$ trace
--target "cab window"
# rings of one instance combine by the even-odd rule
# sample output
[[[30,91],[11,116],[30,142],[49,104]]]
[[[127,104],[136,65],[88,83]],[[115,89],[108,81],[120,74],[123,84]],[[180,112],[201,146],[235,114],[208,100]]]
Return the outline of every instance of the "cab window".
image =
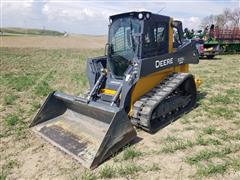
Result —
[[[179,33],[178,29],[174,27],[173,30],[173,47],[176,48],[182,44]]]
[[[154,24],[149,24],[145,25],[144,35],[143,40],[143,56],[146,57],[154,56],[163,54],[168,52],[168,35],[167,24],[161,23],[152,23]]]

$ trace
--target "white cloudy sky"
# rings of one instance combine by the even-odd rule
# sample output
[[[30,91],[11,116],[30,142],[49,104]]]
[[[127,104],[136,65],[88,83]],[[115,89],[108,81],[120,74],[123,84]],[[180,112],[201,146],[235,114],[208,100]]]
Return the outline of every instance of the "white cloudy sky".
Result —
[[[202,18],[210,14],[219,14],[226,8],[232,9],[240,6],[240,0],[200,0],[196,1],[190,0],[179,1],[175,0],[137,0],[139,1],[133,0],[129,1],[123,0],[122,1],[118,0],[90,1],[84,0],[29,0],[0,0],[1,6],[1,27],[17,27],[40,28],[52,29],[62,31],[66,31],[70,33],[91,34],[107,34],[108,16],[110,15],[128,11],[148,10],[155,13],[160,12],[161,14],[170,16],[183,21],[184,25],[190,28],[195,28],[199,26]]]

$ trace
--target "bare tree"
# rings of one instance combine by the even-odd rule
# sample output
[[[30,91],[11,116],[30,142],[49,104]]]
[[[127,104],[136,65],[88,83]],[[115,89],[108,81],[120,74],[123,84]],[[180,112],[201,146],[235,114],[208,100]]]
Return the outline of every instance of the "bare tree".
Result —
[[[208,16],[207,16],[204,18],[203,19],[200,26],[203,28],[206,28],[204,27],[208,26],[212,24],[215,24],[216,20],[215,22],[215,16],[214,15],[210,15]]]
[[[235,8],[237,9],[234,9],[230,15],[230,17],[229,18],[232,24],[232,27],[236,27],[240,28],[240,8]]]
[[[233,10],[227,8],[225,9],[224,9],[223,13],[216,15],[212,15],[206,16],[206,17],[202,19],[201,26],[203,28],[207,27],[205,26],[211,26],[209,25],[214,24],[219,27],[226,28],[231,27],[229,28],[238,27],[240,28],[240,8],[236,8]]]
[[[227,19],[224,15],[225,14],[221,14],[216,16],[215,17],[215,25],[219,27],[225,27],[228,20]]]
[[[223,14],[225,18],[229,20],[229,18],[230,18],[232,13],[231,10],[232,9],[227,8],[225,10],[224,8]]]

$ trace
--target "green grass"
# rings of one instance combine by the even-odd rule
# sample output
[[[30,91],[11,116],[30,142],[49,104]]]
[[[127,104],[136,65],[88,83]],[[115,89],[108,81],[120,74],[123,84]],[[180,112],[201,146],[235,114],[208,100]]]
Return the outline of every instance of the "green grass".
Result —
[[[140,156],[144,154],[143,153],[137,150],[133,147],[128,147],[124,150],[123,155],[123,160],[127,160],[135,158]]]
[[[111,178],[115,176],[116,176],[116,172],[114,168],[109,166],[106,166],[102,168],[99,172],[100,179],[101,178]]]
[[[7,95],[5,96],[4,97],[4,105],[13,105],[14,101],[19,97],[15,95]]]
[[[240,99],[239,94],[240,94],[240,90],[236,88],[231,88],[227,90],[226,89],[226,93],[229,97],[236,98],[234,99],[239,100]]]
[[[26,138],[26,128],[27,128],[26,124],[22,124],[22,125],[17,127],[15,130],[16,139],[21,140],[19,139]]]
[[[170,136],[168,135],[167,137],[162,140],[165,142],[174,142],[179,140],[180,139],[174,136]]]
[[[37,109],[41,107],[41,104],[37,101],[33,101],[32,103],[32,107],[31,111],[33,112],[37,110]]]
[[[8,178],[7,177],[11,172],[11,171],[14,167],[18,167],[19,166],[19,162],[16,160],[8,160],[3,164],[0,174],[1,172],[0,176],[0,180],[4,180]]]
[[[198,145],[204,146],[211,145],[221,145],[222,143],[217,139],[209,138],[205,138],[200,135],[200,136],[197,137],[196,140],[195,144]]]
[[[97,180],[98,178],[97,177],[93,172],[89,171],[84,171],[83,175],[81,177],[82,180]]]
[[[240,171],[240,157],[237,158],[239,159],[235,159],[231,161],[230,166],[236,171]]]
[[[142,166],[131,163],[132,164],[123,164],[114,166],[109,166],[107,165],[100,169],[97,173],[93,173],[90,171],[85,171],[83,175],[82,174],[82,179],[90,180],[93,179],[93,180],[98,179],[107,179],[120,177],[124,177],[128,178],[129,176],[134,177],[134,175],[140,171],[143,172],[153,171],[157,171],[161,170],[161,169],[158,164],[154,163],[153,164],[149,166],[143,165]]]
[[[203,150],[199,152],[192,156],[190,156],[186,158],[186,162],[192,165],[204,160],[211,160],[209,159],[215,157],[222,158],[229,154],[233,152],[230,148],[223,148],[225,149],[215,151],[207,150]]]
[[[239,132],[235,134],[231,137],[233,138],[231,139],[240,140],[240,133]]]
[[[36,86],[34,91],[36,95],[41,96],[47,96],[49,93],[53,91],[49,85],[48,82],[44,81],[41,82],[41,83]]]
[[[205,165],[200,165],[197,170],[196,175],[201,176],[208,176],[219,173],[220,174],[224,174],[226,172],[227,168],[227,163],[219,164],[212,163],[208,163],[208,164],[204,166]]]
[[[227,95],[219,94],[217,95],[210,98],[209,97],[209,101],[213,104],[220,104],[218,103],[222,104],[227,105],[232,103],[232,101],[230,97]]]
[[[19,117],[19,114],[8,114],[5,118],[5,124],[7,128],[2,132],[1,131],[1,136],[4,137],[10,136],[10,135],[14,134],[15,139],[17,139],[19,140],[26,137],[26,130],[28,126],[26,123],[21,120],[23,119]]]
[[[28,89],[29,88],[34,85],[37,78],[37,75],[30,74],[26,75],[19,75],[11,74],[7,74],[2,77],[3,78],[5,82],[2,82],[8,85],[7,86],[11,87],[9,88],[16,89],[18,91],[24,91]]]
[[[4,175],[0,175],[0,180],[6,180],[6,178],[7,176],[3,174]]]
[[[158,164],[155,163],[151,165],[148,169],[148,171],[160,171],[161,169]]]
[[[36,85],[34,89],[34,93],[38,96],[46,96],[51,92],[53,91],[49,84],[49,80],[50,81],[54,79],[54,74],[57,72],[53,71],[51,71],[47,73],[46,77],[43,77],[43,80],[42,80]]]
[[[216,116],[225,118],[227,120],[231,119],[235,117],[235,111],[231,109],[230,109],[227,107],[215,107],[207,109],[208,112],[213,115],[217,115]]]
[[[240,120],[235,120],[231,122],[236,125],[236,127],[240,128]]]
[[[225,130],[221,130],[217,132],[217,136],[218,138],[223,140],[226,141],[236,140],[240,140],[240,133],[236,133],[228,134]]]
[[[216,132],[216,128],[209,126],[211,127],[203,128],[203,130],[202,130],[204,134],[208,134],[211,135]]]
[[[190,122],[190,121],[186,116],[188,115],[183,115],[180,120],[181,123],[184,124],[189,124]]]
[[[10,34],[17,35],[21,35],[25,34],[30,35],[39,35],[56,36],[60,36],[64,34],[65,33],[62,33],[57,31],[41,29],[31,29],[21,28],[9,27],[7,28],[0,28],[0,31],[4,33],[2,34],[12,35]]]
[[[195,126],[187,126],[189,127],[185,127],[184,130],[185,131],[189,131],[199,129]]]
[[[144,172],[153,171],[159,171],[161,168],[156,164],[151,165],[153,166],[140,166],[130,163],[132,164],[123,164],[115,166],[105,166],[98,171],[97,173],[93,173],[92,171],[85,171],[82,176],[81,178],[85,180],[105,179],[115,178],[120,177],[127,177],[131,176],[134,177],[133,175],[139,172],[140,171]]]
[[[186,158],[186,162],[192,165],[198,163],[199,161],[206,160],[212,157],[214,157],[214,154],[212,153],[215,153],[208,150],[204,150],[202,151],[201,151],[193,156],[188,157]]]
[[[165,143],[162,149],[161,148],[161,152],[166,153],[173,153],[178,150],[183,150],[193,146],[194,145],[193,142],[192,142],[189,140],[180,140],[176,141],[172,143]]]
[[[123,177],[127,176],[132,175],[142,170],[142,167],[134,164],[128,164],[124,166],[121,166],[118,168],[117,169],[118,174]]]
[[[10,114],[6,116],[5,121],[8,126],[13,126],[17,124],[17,122],[18,124],[20,120],[18,116],[19,115],[14,114]]]
[[[85,74],[85,72],[83,73],[74,73],[72,76],[72,80],[81,87],[86,87],[88,83],[88,80]]]
[[[217,137],[222,140],[227,141],[229,138],[230,137],[225,129],[218,129],[220,130],[216,131]]]
[[[212,138],[205,138],[201,135],[199,135],[194,141],[186,140],[171,138],[168,137],[163,140],[166,141],[163,146],[160,152],[167,153],[173,153],[179,150],[184,150],[188,148],[190,148],[197,145],[205,146],[212,145],[220,145],[222,144],[220,140]],[[213,130],[208,128],[206,131],[211,134]]]
[[[199,176],[211,176],[211,175],[220,173],[221,174],[225,173],[227,170],[231,168],[235,170],[235,171],[239,171],[240,169],[240,163],[239,158],[232,158],[232,155],[238,153],[240,149],[240,145],[239,144],[237,145],[233,145],[229,147],[226,147],[215,150],[207,149],[202,150],[195,154],[190,156],[186,157],[185,162],[186,162],[191,165],[196,165],[197,171],[196,175]],[[221,163],[215,163],[211,160],[215,158],[221,159]]]

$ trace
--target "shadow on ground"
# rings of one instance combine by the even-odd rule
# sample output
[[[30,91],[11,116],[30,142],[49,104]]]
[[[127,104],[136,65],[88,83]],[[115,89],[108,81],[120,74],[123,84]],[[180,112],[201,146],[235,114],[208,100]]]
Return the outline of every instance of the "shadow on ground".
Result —
[[[211,58],[203,57],[198,59],[201,61],[203,60],[204,61],[209,61],[222,60],[222,58],[221,57],[217,57]]]

